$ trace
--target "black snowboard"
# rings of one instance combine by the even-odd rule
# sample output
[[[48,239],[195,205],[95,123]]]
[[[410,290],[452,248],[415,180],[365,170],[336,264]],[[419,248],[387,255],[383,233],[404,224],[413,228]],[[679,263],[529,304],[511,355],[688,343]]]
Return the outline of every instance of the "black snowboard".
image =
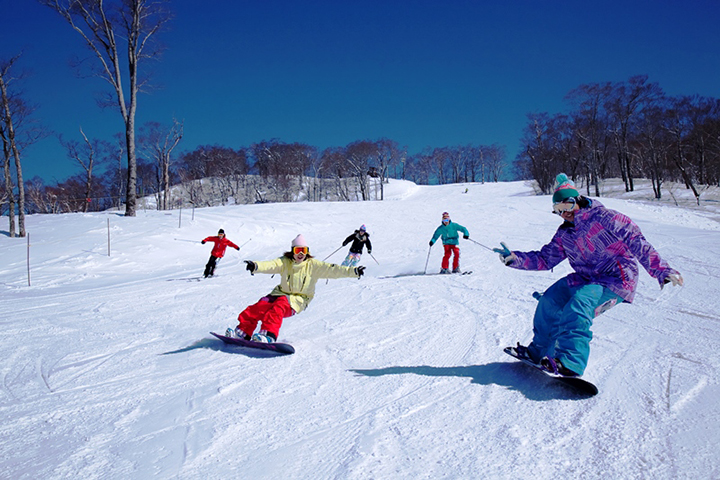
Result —
[[[233,337],[229,337],[213,332],[209,332],[214,336],[226,343],[246,347],[271,351],[282,354],[292,354],[296,352],[292,345],[284,343],[268,343],[256,342]]]
[[[567,377],[549,372],[542,367],[542,365],[534,363],[526,359],[518,357],[513,353],[512,347],[506,347],[504,350],[505,353],[538,370],[548,376],[573,388],[578,392],[588,396],[593,396],[598,393],[598,389],[594,384],[579,377]]]

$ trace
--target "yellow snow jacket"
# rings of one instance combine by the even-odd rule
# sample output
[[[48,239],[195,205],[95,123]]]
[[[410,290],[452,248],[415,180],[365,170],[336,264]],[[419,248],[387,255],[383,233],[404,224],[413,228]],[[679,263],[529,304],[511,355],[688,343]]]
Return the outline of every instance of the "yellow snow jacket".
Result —
[[[269,295],[274,296],[286,296],[295,313],[299,313],[305,309],[313,298],[315,293],[315,285],[320,278],[341,278],[350,277],[359,278],[354,267],[347,267],[328,263],[312,258],[307,259],[298,264],[292,259],[284,256],[273,260],[255,262],[258,268],[252,273],[281,274],[281,282]]]

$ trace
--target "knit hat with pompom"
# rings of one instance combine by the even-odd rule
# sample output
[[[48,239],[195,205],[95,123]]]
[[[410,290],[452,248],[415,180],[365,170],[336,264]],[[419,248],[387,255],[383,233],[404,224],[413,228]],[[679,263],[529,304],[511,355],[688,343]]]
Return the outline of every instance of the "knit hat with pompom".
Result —
[[[575,186],[574,182],[568,178],[568,177],[564,172],[557,175],[553,189],[554,193],[552,199],[553,203],[557,203],[562,202],[568,198],[573,197],[578,197],[579,193]]]

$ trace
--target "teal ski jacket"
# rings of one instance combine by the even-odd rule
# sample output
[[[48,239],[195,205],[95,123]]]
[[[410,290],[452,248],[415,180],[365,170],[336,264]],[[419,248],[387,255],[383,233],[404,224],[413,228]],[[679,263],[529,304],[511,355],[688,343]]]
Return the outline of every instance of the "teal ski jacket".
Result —
[[[459,232],[463,233],[464,237],[469,237],[469,232],[465,227],[457,223],[451,221],[446,225],[440,225],[435,231],[431,241],[434,244],[439,237],[442,237],[443,244],[458,245],[459,243]]]

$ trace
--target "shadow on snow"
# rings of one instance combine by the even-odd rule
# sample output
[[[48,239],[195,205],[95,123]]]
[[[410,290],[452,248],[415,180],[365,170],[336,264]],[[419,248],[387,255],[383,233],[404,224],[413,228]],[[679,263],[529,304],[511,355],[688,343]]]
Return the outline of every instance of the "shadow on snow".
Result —
[[[471,383],[482,385],[500,385],[519,392],[532,401],[544,401],[560,399],[565,400],[580,400],[588,397],[567,386],[555,381],[543,373],[530,369],[526,366],[516,362],[497,362],[483,365],[448,367],[418,366],[402,366],[373,369],[350,369],[350,371],[362,376],[375,377],[390,375],[414,374],[423,376],[440,377],[466,377],[471,379]]]

